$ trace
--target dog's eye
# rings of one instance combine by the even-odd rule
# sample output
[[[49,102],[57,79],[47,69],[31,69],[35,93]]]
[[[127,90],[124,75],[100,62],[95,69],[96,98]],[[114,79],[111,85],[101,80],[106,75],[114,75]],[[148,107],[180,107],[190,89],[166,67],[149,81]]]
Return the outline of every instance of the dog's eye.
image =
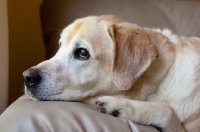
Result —
[[[88,51],[89,50],[87,50],[83,48],[78,48],[77,50],[76,48],[74,55],[75,59],[84,60],[85,60],[89,59],[90,55]]]

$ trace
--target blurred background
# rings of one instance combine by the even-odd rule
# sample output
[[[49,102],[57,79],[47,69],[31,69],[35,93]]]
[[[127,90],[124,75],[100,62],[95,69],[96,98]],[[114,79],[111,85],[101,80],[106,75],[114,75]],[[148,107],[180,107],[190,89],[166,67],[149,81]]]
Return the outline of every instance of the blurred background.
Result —
[[[8,104],[12,103],[15,100],[21,95],[24,93],[23,86],[23,79],[22,72],[31,67],[37,64],[45,59],[45,51],[44,49],[42,36],[40,20],[40,6],[42,2],[42,0],[7,0],[8,14],[9,39],[9,81],[8,83],[9,85]]]
[[[45,56],[45,52],[43,44],[41,28],[39,11],[42,0],[0,0],[0,112],[1,114],[6,107],[24,93],[23,88],[23,79],[22,72],[32,66],[44,60]]]
[[[58,40],[60,31],[70,23],[74,21],[74,19],[91,15],[113,14],[144,27],[165,28],[171,29],[177,34],[185,36],[195,36],[200,37],[200,1],[155,0],[85,0],[84,2],[79,0],[0,0],[0,113],[2,113],[8,105],[9,105],[19,97],[24,94],[23,85],[23,79],[22,72],[29,68],[54,55],[58,48]]]

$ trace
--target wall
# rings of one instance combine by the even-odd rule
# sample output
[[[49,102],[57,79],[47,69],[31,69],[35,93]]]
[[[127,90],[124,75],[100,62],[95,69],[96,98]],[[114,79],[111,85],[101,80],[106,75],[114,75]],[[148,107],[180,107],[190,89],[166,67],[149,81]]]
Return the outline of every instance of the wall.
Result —
[[[9,32],[9,104],[15,100],[21,95],[24,93],[23,86],[23,79],[22,72],[30,67],[35,65],[44,60],[45,56],[43,43],[40,24],[39,11],[40,5],[42,1],[43,0],[8,0],[8,10]]]
[[[3,112],[6,107],[7,100],[8,86],[8,30],[7,13],[7,1],[5,0],[0,0],[0,115]]]

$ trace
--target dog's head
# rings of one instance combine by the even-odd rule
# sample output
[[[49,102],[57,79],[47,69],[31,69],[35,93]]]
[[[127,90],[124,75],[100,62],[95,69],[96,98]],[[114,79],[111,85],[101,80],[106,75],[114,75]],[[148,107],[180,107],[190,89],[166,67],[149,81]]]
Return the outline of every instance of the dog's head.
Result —
[[[78,19],[62,31],[59,43],[60,47],[58,51],[54,57],[39,64],[22,73],[25,79],[25,93],[35,98],[41,100],[56,100],[79,101],[91,96],[113,94],[120,90],[129,90],[137,79],[145,72],[152,62],[158,55],[157,49],[154,44],[152,44],[147,32],[139,26],[132,24],[114,16],[108,15],[96,17],[95,16]]]

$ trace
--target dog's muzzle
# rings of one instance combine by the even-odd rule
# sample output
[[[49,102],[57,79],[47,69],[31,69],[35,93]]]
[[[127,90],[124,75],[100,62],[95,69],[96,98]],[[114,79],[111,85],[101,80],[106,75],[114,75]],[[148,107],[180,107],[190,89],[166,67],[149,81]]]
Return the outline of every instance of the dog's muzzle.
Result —
[[[30,88],[36,85],[40,82],[41,78],[40,74],[39,76],[39,71],[36,69],[29,69],[23,72],[24,79],[24,83],[28,89],[29,88]]]

